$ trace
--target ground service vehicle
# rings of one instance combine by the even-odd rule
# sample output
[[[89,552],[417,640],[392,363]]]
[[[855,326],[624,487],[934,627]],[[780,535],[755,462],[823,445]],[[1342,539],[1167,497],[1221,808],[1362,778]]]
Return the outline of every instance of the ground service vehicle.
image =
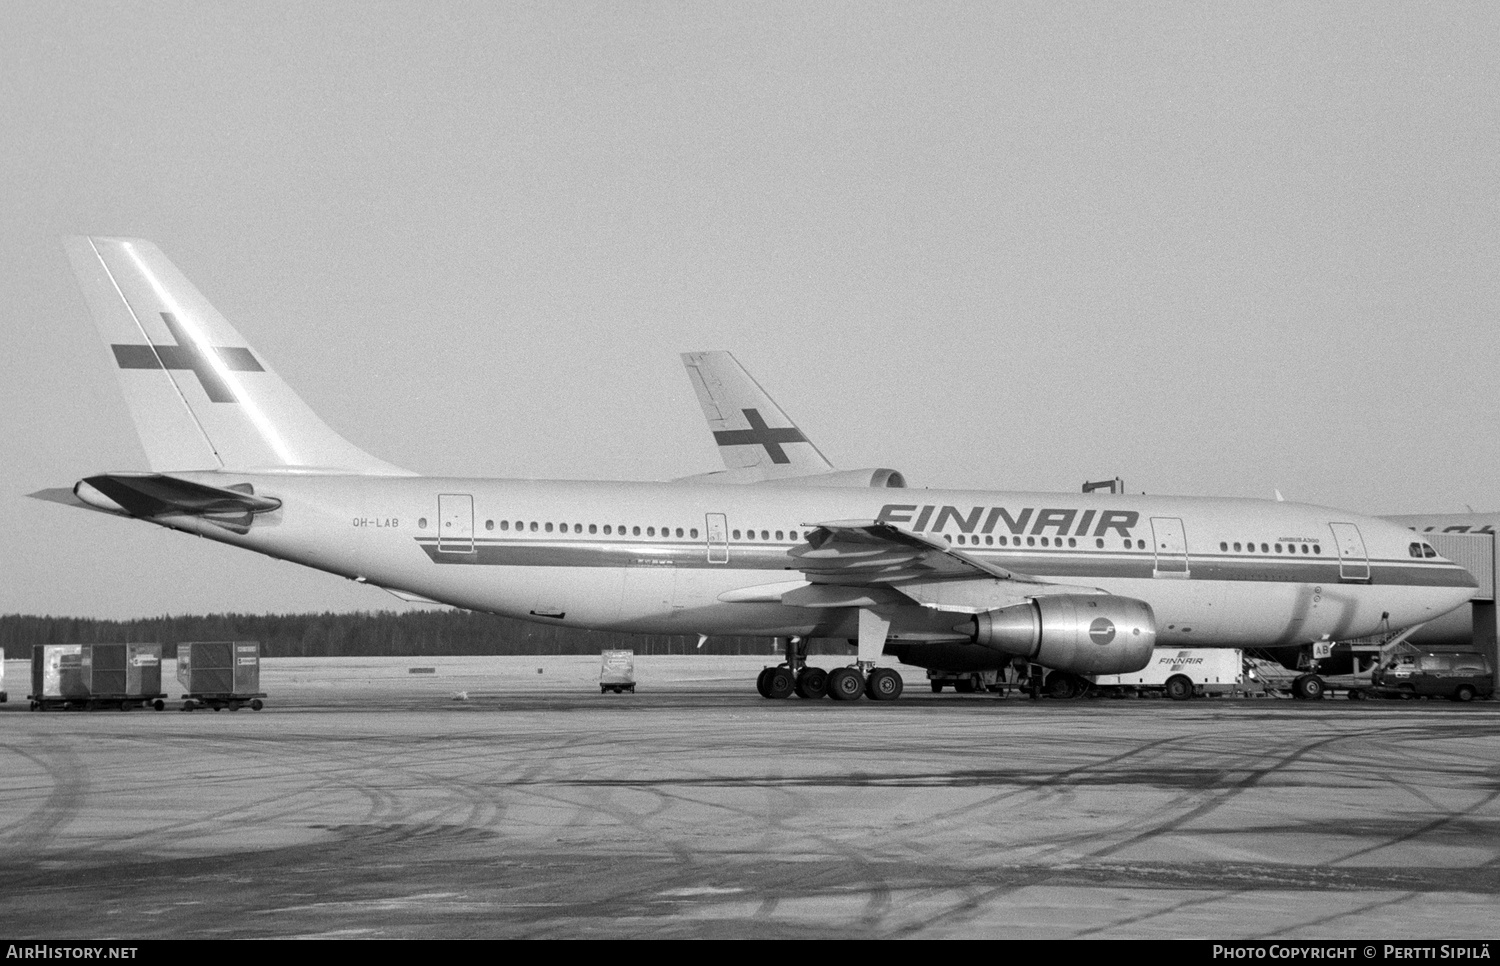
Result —
[[[1462,652],[1430,652],[1401,655],[1374,671],[1372,693],[1381,696],[1436,696],[1466,702],[1478,697],[1487,698],[1493,695],[1493,670],[1486,656],[1479,652],[1466,651]]]
[[[1255,685],[1253,678],[1247,677],[1242,650],[1229,648],[1156,648],[1145,668],[1131,673],[1094,675],[1089,678],[1100,692],[1161,692],[1175,700],[1185,700],[1200,694],[1240,693]]]

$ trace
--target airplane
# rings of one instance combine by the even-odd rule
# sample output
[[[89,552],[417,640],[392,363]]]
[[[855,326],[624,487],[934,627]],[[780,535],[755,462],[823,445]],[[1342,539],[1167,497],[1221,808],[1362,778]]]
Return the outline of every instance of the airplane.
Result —
[[[857,649],[853,664],[826,671],[794,659],[760,674],[756,687],[767,697],[894,700],[903,690],[899,673],[878,663],[888,645],[940,654],[944,662],[991,653],[1034,661],[1065,673],[1123,673],[1144,667],[1154,646],[1211,640],[1230,645],[1350,637],[1421,622],[1468,601],[1475,581],[1404,528],[1362,515],[1300,504],[1234,499],[906,489],[894,471],[839,472],[787,434],[777,410],[729,413],[719,445],[762,454],[719,475],[664,482],[612,482],[424,477],[368,454],[326,426],[153,243],[135,238],[75,237],[64,243],[146,453],[149,471],[104,471],[31,496],[148,522],[346,577],[405,597],[548,623],[621,632],[850,639]],[[732,486],[738,468],[763,482]]]
[[[785,476],[811,474],[865,481],[874,486],[905,486],[905,478],[896,469],[838,471],[729,351],[700,351],[680,355],[727,470],[698,476],[720,482],[773,484]],[[886,650],[904,663],[961,675],[966,672],[1000,670],[1012,661],[1007,655],[973,649],[889,643]],[[1388,517],[1382,518],[1422,532],[1492,532],[1500,516],[1471,514],[1446,517]],[[1461,606],[1418,627],[1421,640],[1433,639],[1440,632],[1446,641],[1461,622],[1464,635],[1469,631],[1468,609]],[[749,445],[754,440],[746,431],[752,424],[777,435],[782,447],[773,455],[770,449]],[[1065,694],[1078,682],[1065,673],[1048,679],[1049,687],[1056,683]],[[1424,543],[1407,543],[1410,556],[1435,557],[1436,552]],[[1282,647],[1312,642],[1283,636],[1261,645]],[[1195,643],[1206,646],[1220,642],[1202,639]],[[1086,485],[1085,494],[1103,487]],[[1278,492],[1276,502],[1285,502]]]

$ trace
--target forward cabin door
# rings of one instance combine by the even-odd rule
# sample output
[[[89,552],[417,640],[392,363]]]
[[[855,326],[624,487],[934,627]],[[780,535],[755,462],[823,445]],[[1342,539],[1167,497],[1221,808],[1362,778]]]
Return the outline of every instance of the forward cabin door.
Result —
[[[1357,526],[1351,523],[1330,523],[1340,563],[1340,580],[1352,582],[1368,582],[1370,578],[1370,569],[1366,549],[1360,532]]]
[[[707,563],[728,563],[728,555],[727,518],[724,513],[708,513],[706,517],[706,531]]]
[[[439,531],[438,548],[441,553],[474,553],[473,498],[468,494],[439,494]]]
[[[1181,519],[1152,517],[1150,521],[1153,534],[1155,558],[1154,577],[1168,577],[1185,578],[1189,577],[1189,566],[1185,541],[1185,530]]]

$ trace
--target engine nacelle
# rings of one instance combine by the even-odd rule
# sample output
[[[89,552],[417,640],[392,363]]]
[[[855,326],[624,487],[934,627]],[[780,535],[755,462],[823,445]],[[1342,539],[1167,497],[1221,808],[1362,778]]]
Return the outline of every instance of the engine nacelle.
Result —
[[[975,615],[972,626],[973,643],[1055,669],[1079,674],[1129,673],[1146,667],[1158,635],[1153,611],[1145,601],[1109,595],[1047,595],[1019,604]]]

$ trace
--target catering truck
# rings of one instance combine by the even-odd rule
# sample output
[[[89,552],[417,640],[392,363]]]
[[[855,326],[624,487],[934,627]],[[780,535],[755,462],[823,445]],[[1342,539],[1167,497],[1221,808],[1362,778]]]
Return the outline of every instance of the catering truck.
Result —
[[[1242,650],[1229,648],[1155,648],[1146,667],[1138,671],[1125,674],[1105,674],[1088,676],[1096,693],[1107,694],[1159,692],[1174,700],[1185,700],[1197,695],[1234,694],[1263,690],[1251,674],[1247,674]]]

